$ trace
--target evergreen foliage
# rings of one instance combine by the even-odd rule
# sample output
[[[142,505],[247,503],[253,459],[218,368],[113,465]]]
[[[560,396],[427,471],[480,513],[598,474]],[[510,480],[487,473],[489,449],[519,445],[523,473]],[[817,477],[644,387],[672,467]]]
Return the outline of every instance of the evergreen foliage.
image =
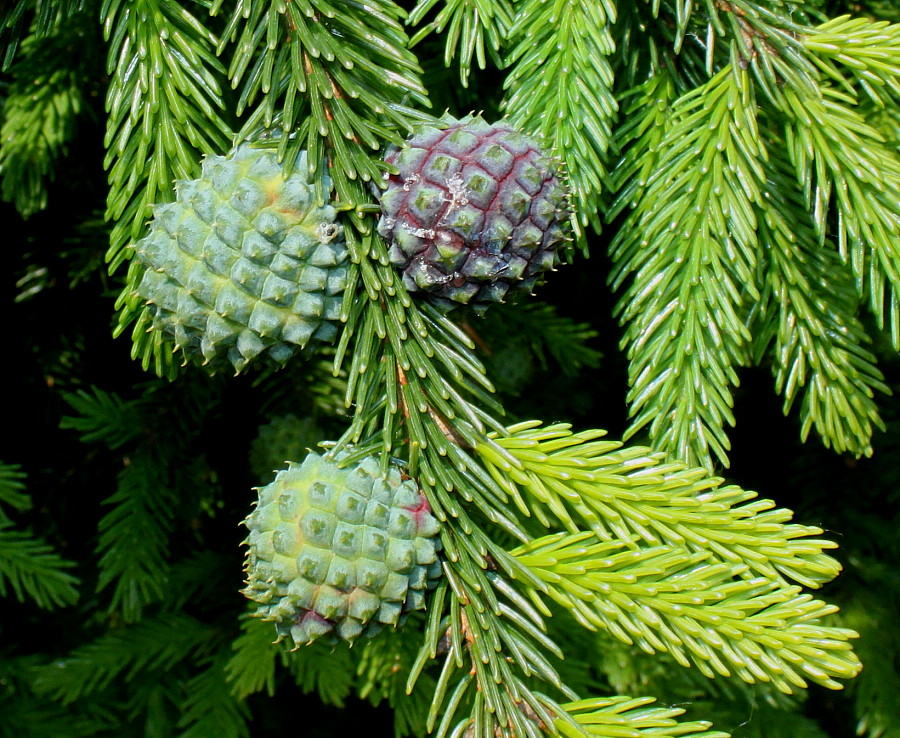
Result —
[[[9,513],[27,511],[32,507],[31,498],[25,493],[24,476],[19,467],[0,462],[0,597],[13,597],[20,602],[31,600],[39,607],[49,609],[73,604],[78,598],[78,579],[66,571],[74,566],[74,562],[64,559],[43,539],[26,530],[18,529]]]
[[[106,97],[105,168],[109,169],[109,190],[105,217],[114,224],[107,256],[113,270],[129,256],[129,247],[142,236],[154,204],[173,200],[173,180],[195,178],[199,172],[199,155],[223,151],[232,133],[218,111],[224,106],[221,96],[222,65],[213,52],[217,39],[189,10],[173,0],[153,0],[130,2],[111,0],[99,8],[105,38],[108,44],[106,72],[111,78]],[[171,355],[163,353],[160,336],[151,334],[150,342],[143,336],[151,318],[134,290],[142,275],[138,262],[130,262],[128,280],[133,289],[124,291],[119,301],[120,315],[119,333],[133,322],[134,356],[141,356],[145,369],[154,357],[157,374],[175,375]]]
[[[67,145],[76,135],[78,118],[86,106],[85,97],[96,93],[97,59],[84,52],[87,42],[96,35],[94,25],[85,14],[76,14],[57,34],[45,36],[35,33],[26,38],[22,49],[23,59],[11,68],[12,81],[4,99],[5,116],[0,132],[4,145],[0,151],[1,193],[4,200],[13,203],[25,219],[47,207],[46,179],[53,176],[57,166],[57,160],[65,154]]]
[[[0,461],[0,588],[6,644],[0,648],[0,736],[254,736],[297,727],[298,699],[332,708],[325,734],[341,734],[339,715],[371,709],[372,733],[448,738],[845,735],[888,738],[897,732],[900,586],[896,577],[900,423],[891,396],[900,383],[900,10],[886,0],[576,2],[572,0],[345,0],[15,0],[0,11],[0,188],[8,221],[28,220],[31,235],[13,245],[10,357],[32,411]],[[175,362],[175,348],[136,291],[145,270],[133,249],[179,181],[201,177],[200,161],[246,143],[274,148],[286,168],[305,160],[319,205],[330,201],[329,176],[351,261],[335,343],[306,348],[279,370],[262,364],[231,378]],[[319,444],[351,463],[372,455],[416,482],[440,523],[442,577],[427,597],[427,609],[369,640],[289,649],[241,598],[241,530],[258,486]],[[464,307],[448,312],[408,293],[377,230],[375,195],[391,167],[382,156],[421,124],[438,125],[445,104],[454,117],[484,109],[540,140],[562,163],[571,192],[569,261],[531,295],[476,315]],[[743,419],[753,403],[768,426],[747,435]],[[787,421],[766,410],[765,371]],[[734,461],[734,483],[717,475]],[[624,396],[629,420],[616,416]]]

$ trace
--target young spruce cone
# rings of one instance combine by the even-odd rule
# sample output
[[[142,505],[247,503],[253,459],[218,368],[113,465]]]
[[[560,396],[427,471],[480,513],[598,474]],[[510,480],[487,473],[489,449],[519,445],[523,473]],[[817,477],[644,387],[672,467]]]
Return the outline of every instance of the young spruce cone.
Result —
[[[334,338],[347,276],[347,251],[331,205],[316,206],[314,185],[307,180],[306,154],[301,155],[287,179],[274,151],[243,144],[225,156],[210,156],[203,161],[201,178],[176,183],[176,201],[156,207],[149,234],[135,245],[137,259],[147,267],[137,292],[151,307],[154,329],[168,332],[185,355],[209,363],[226,357],[237,371],[263,352],[280,364],[313,338],[328,341]],[[326,194],[331,190],[330,179],[324,183]]]
[[[259,604],[258,616],[275,622],[279,640],[289,636],[298,647],[325,635],[331,641],[376,635],[384,625],[397,625],[405,612],[424,608],[424,592],[441,571],[437,556],[439,527],[424,496],[412,480],[403,480],[398,469],[392,467],[384,476],[377,458],[371,457],[342,469],[336,460],[310,453],[300,465],[292,464],[270,484],[260,489],[258,504],[246,521],[248,529],[247,585],[242,593]]]
[[[540,274],[553,268],[558,259],[557,249],[565,240],[568,189],[561,175],[559,162],[544,153],[537,142],[502,122],[491,125],[479,117],[470,116],[460,120],[450,119],[446,129],[426,128],[409,138],[404,147],[389,149],[385,160],[399,169],[399,174],[387,177],[387,188],[379,194],[382,211],[378,231],[390,244],[390,260],[401,269],[407,290],[428,292],[435,301],[474,304],[502,301],[509,288],[531,290]]]

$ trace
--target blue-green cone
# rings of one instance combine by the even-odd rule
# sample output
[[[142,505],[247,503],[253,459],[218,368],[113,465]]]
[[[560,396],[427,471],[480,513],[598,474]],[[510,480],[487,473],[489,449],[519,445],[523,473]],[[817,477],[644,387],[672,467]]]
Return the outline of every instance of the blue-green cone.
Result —
[[[261,353],[282,364],[312,339],[329,341],[335,338],[347,276],[348,253],[332,205],[316,205],[314,184],[308,180],[306,154],[301,154],[287,179],[274,151],[243,144],[224,156],[210,156],[203,161],[201,178],[176,182],[176,201],[155,208],[149,234],[135,245],[136,258],[147,267],[137,291],[153,312],[152,329],[166,331],[186,357],[214,365],[227,358],[238,372]],[[326,178],[323,189],[330,194],[331,182]]]
[[[310,453],[301,464],[291,464],[268,485],[259,489],[258,505],[245,522],[248,528],[247,584],[243,594],[258,604],[257,616],[275,623],[279,641],[289,636],[297,647],[323,637],[351,641],[378,633],[384,625],[396,626],[406,612],[425,608],[424,592],[441,572],[437,554],[439,525],[414,481],[402,478],[399,470],[393,467],[384,475],[377,458],[370,457],[357,464],[340,469],[337,460]]]

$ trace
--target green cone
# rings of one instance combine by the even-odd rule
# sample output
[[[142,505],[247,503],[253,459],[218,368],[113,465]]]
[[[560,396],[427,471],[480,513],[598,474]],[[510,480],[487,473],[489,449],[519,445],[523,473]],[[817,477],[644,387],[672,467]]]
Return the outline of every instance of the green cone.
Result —
[[[396,467],[383,475],[377,458],[371,457],[342,469],[337,460],[310,453],[303,462],[280,472],[272,483],[260,489],[258,504],[246,521],[248,529],[247,585],[242,593],[259,604],[258,616],[275,622],[279,640],[289,636],[297,647],[323,637],[350,641],[378,633],[384,625],[397,626],[405,612],[424,608],[424,592],[441,571],[437,556],[439,526],[422,494],[412,480],[403,480]]]
[[[156,207],[149,234],[135,245],[136,258],[147,267],[137,291],[154,312],[152,329],[166,331],[185,356],[215,366],[225,358],[239,371],[250,361],[263,353],[280,365],[312,339],[330,341],[335,337],[347,275],[347,250],[332,205],[316,206],[314,185],[307,179],[306,154],[301,155],[287,179],[274,151],[243,144],[225,156],[210,156],[203,161],[201,178],[176,183],[177,201]],[[332,190],[328,179],[324,191]]]

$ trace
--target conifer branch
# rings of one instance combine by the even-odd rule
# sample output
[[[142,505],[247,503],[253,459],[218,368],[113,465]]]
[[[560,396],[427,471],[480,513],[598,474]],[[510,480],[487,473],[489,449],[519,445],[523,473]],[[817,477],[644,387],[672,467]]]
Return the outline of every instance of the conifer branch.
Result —
[[[44,540],[24,531],[10,530],[8,524],[0,523],[0,597],[14,596],[18,602],[33,601],[39,608],[52,609],[73,604],[78,600],[77,578],[66,571],[74,566],[74,562],[64,559]]]
[[[838,609],[800,593],[800,587],[749,575],[746,568],[713,562],[711,555],[691,552],[687,546],[657,546],[630,548],[624,541],[600,542],[592,532],[548,535],[512,552],[547,584],[547,595],[568,608],[585,627],[606,629],[617,638],[629,644],[634,642],[647,652],[667,651],[683,666],[694,665],[708,677],[737,675],[746,682],[771,681],[785,694],[807,686],[807,678],[836,690],[842,687],[833,677],[852,678],[861,668],[847,641],[857,635],[850,630],[820,625],[820,620]]]
[[[57,160],[66,154],[67,145],[76,133],[78,119],[85,106],[89,74],[84,54],[72,53],[73,49],[78,49],[87,33],[85,13],[56,26],[53,35],[34,34],[25,39],[21,47],[22,58],[11,68],[12,81],[3,104],[3,123],[0,129],[0,191],[4,200],[13,203],[24,219],[47,207],[47,182],[52,178]]]
[[[140,403],[136,402],[126,402],[116,395],[94,387],[90,391],[82,390],[64,395],[65,402],[78,414],[61,419],[60,428],[78,431],[81,435],[81,440],[90,443],[97,442],[102,443],[115,450],[137,439],[144,430],[144,423],[146,419],[142,417]]]
[[[19,45],[26,30],[25,18],[26,12],[32,4],[33,0],[17,0],[0,11],[0,55],[0,71],[6,72],[10,67],[16,54]],[[50,3],[44,3],[45,7],[49,7]]]
[[[132,457],[119,476],[117,491],[103,502],[115,507],[100,520],[97,551],[100,555],[100,573],[96,590],[101,591],[112,585],[111,609],[120,610],[126,622],[139,621],[145,606],[164,597],[168,570],[167,553],[173,514],[172,505],[175,498],[160,458],[153,454],[139,452]]]
[[[718,33],[732,35],[731,68],[737,68],[736,51],[751,70],[758,85],[775,106],[797,119],[797,107],[809,106],[797,126],[816,126],[815,133],[803,132],[801,141],[793,130],[788,131],[789,146],[815,220],[819,243],[804,262],[809,265],[820,263],[817,274],[807,277],[810,290],[823,278],[826,257],[817,252],[824,245],[832,182],[844,182],[848,176],[852,186],[838,187],[837,207],[840,214],[841,254],[852,263],[859,289],[868,291],[869,303],[883,322],[885,309],[890,310],[892,331],[896,334],[896,311],[892,285],[896,280],[892,241],[897,225],[896,205],[890,207],[887,200],[899,201],[890,177],[897,159],[884,150],[877,134],[851,107],[842,105],[837,92],[826,89],[822,102],[815,91],[819,73],[813,62],[834,78],[843,80],[831,60],[847,44],[856,50],[845,54],[858,70],[866,58],[890,57],[893,41],[890,32],[879,47],[877,32],[868,25],[848,21],[824,26],[835,31],[834,37],[824,34],[825,61],[810,52],[817,42],[807,49],[797,39],[816,39],[819,32],[755,4],[742,1],[720,5]],[[813,381],[803,406],[803,438],[815,424],[825,443],[839,449],[866,454],[873,427],[880,423],[871,388],[885,389],[871,356],[862,348],[866,340],[859,326],[853,327],[853,297],[826,320],[836,321],[852,334],[843,345],[854,357],[848,372],[842,370],[849,355],[827,359],[823,356],[828,338],[819,339],[817,365],[843,367],[829,370],[845,377],[840,383]],[[659,159],[660,135],[648,97],[638,96],[632,104],[644,111],[644,117],[625,126],[619,137],[627,148],[613,179],[620,193],[607,214],[611,218],[648,195],[645,177],[655,167],[668,168],[666,161]],[[763,203],[756,199],[753,206],[759,212],[759,247],[770,249],[767,239],[780,238],[771,223],[779,220],[793,228],[795,219],[806,220],[806,208],[793,205],[789,218],[784,193]],[[742,279],[745,292],[741,299],[749,306],[753,331],[762,330],[764,335],[754,336],[751,352],[757,360],[771,339],[775,323],[754,323],[765,306],[757,304],[756,281],[765,286],[766,277],[758,274],[754,279]],[[815,350],[808,339],[804,350],[794,339],[788,352],[780,354],[776,366],[780,387],[797,390],[786,378],[805,379],[809,352]],[[652,393],[667,385],[666,372],[675,372],[679,366],[674,357],[657,362],[655,368],[645,365],[646,375],[640,378],[632,359],[631,378]],[[831,151],[860,150],[859,132],[867,139],[861,150],[880,149],[867,162],[841,160],[848,157]],[[867,180],[865,172],[887,165],[887,196],[867,193],[886,189]],[[648,81],[643,95],[659,95],[659,90],[672,90],[663,71],[660,82]],[[875,211],[873,225],[857,220],[864,198],[875,199],[866,207]],[[667,415],[652,407],[628,431],[632,433],[640,420],[659,423]],[[794,309],[783,298],[786,309],[781,338],[789,338],[785,330],[802,330],[786,316]],[[783,267],[796,272],[794,261],[772,262],[766,269]],[[647,279],[662,278],[659,264],[651,264]],[[889,87],[890,71],[881,70],[880,85]],[[728,442],[721,424],[719,435],[709,433],[714,440]],[[727,401],[715,415],[730,418]],[[769,146],[783,146],[778,137],[769,137]],[[637,221],[629,220],[625,229],[641,229]],[[781,290],[790,289],[794,283],[780,279]],[[638,388],[632,387],[632,412],[637,413],[634,400]],[[813,335],[827,336],[823,323]],[[807,302],[799,287],[796,300]],[[646,340],[647,331],[632,331]],[[664,446],[683,457],[683,450]],[[830,110],[839,109],[840,123]],[[870,69],[872,80],[880,73]],[[713,447],[722,462],[727,459]],[[864,181],[853,186],[860,175]],[[620,268],[617,279],[625,277]],[[791,351],[807,351],[803,356]]]
[[[227,651],[221,651],[205,661],[205,669],[186,683],[186,696],[180,708],[181,717],[178,722],[178,727],[184,729],[178,734],[183,738],[207,738],[214,736],[225,738],[246,738],[251,735],[247,723],[249,712],[247,705],[237,699],[228,688],[226,680],[226,665],[229,655]]]
[[[107,689],[119,678],[129,681],[145,670],[166,670],[182,660],[195,658],[202,654],[215,634],[214,629],[187,615],[172,613],[145,618],[140,622],[123,628],[113,629],[90,642],[77,648],[66,657],[42,667],[35,672],[34,688],[36,692],[67,704]]]
[[[783,0],[777,0],[773,6],[749,0],[732,0],[716,3],[715,24],[716,34],[710,37],[706,55],[706,66],[710,71],[716,66],[736,63],[751,73],[759,99],[768,99],[778,110],[787,106],[781,90],[786,86],[813,91],[819,84],[820,72],[816,63],[803,48],[800,38],[810,30],[810,13],[800,9],[793,13],[787,12]],[[723,46],[731,52],[727,57],[722,51]],[[716,40],[720,36],[725,43]]]
[[[850,264],[859,292],[864,295],[880,326],[888,325],[895,348],[900,349],[900,249],[900,159],[884,145],[882,137],[852,107],[853,101],[844,94],[826,87],[819,97],[804,89],[786,88],[784,92],[793,120],[786,130],[787,148],[815,217],[816,230],[821,240],[828,231],[828,216],[832,202],[837,213],[837,240],[840,257]]]
[[[683,546],[731,566],[748,567],[753,575],[775,580],[786,578],[816,588],[838,575],[840,564],[822,550],[837,548],[832,542],[811,537],[822,534],[821,528],[786,523],[793,517],[789,510],[775,508],[770,500],[754,500],[756,494],[733,485],[722,486],[722,480],[697,469],[667,460],[664,454],[639,447],[624,447],[618,441],[601,441],[604,431],[573,433],[566,423],[542,427],[536,420],[509,427],[509,436],[494,438],[495,447],[482,446],[477,449],[488,470],[522,511],[530,509],[543,524],[551,527],[550,513],[573,534],[587,527],[602,541],[619,541],[636,548],[639,541],[652,545]]]
[[[350,234],[362,297],[351,309],[337,352],[336,368],[353,346],[348,375],[348,405],[354,408],[354,421],[337,445],[350,451],[344,462],[379,451],[386,464],[391,453],[408,452],[408,470],[428,498],[433,514],[444,523],[440,536],[447,560],[444,569],[452,591],[447,622],[441,621],[442,606],[434,603],[425,642],[408,684],[410,690],[427,662],[437,656],[438,641],[449,626],[452,640],[435,693],[428,725],[442,736],[452,729],[455,712],[473,691],[470,714],[458,726],[473,720],[485,730],[516,731],[516,735],[531,735],[536,729],[522,711],[523,703],[546,724],[563,711],[551,699],[539,697],[526,687],[523,677],[535,676],[565,691],[550,662],[533,643],[560,656],[557,647],[543,635],[544,622],[531,607],[506,584],[506,577],[527,581],[540,588],[539,581],[487,535],[474,512],[523,542],[529,538],[507,504],[507,497],[468,450],[491,442],[485,435],[489,428],[503,428],[485,410],[499,407],[489,394],[492,388],[474,354],[471,339],[436,310],[413,302],[388,261],[383,242],[371,233],[358,241]],[[482,401],[477,405],[466,398],[474,393]],[[509,662],[500,655],[513,654]]]
[[[223,107],[217,76],[224,71],[211,52],[217,40],[195,17],[170,0],[139,0],[130,4],[117,0],[106,0],[101,11],[105,37],[109,44],[107,73],[112,77],[106,101],[108,120],[105,142],[108,151],[105,163],[111,174],[107,218],[116,222],[111,238],[110,267],[114,270],[127,255],[121,250],[142,235],[153,204],[171,200],[173,180],[190,178],[199,172],[198,154],[217,153],[227,146],[230,131],[215,109]],[[145,173],[143,165],[148,159],[154,165]]]
[[[233,653],[225,667],[226,677],[234,697],[241,701],[251,694],[264,691],[270,696],[275,695],[276,677],[276,666],[290,670],[303,693],[316,693],[325,704],[342,707],[352,688],[354,667],[350,652],[346,647],[335,648],[319,643],[289,653],[282,644],[274,643],[271,623],[244,615],[241,624],[242,633],[232,644]]]
[[[19,465],[12,465],[0,462],[0,523],[6,524],[12,521],[2,506],[7,505],[18,511],[24,511],[31,508],[31,498],[24,490],[26,476]]]
[[[823,4],[790,0],[417,0],[409,17],[394,0],[14,0],[0,11],[0,63],[14,70],[0,133],[2,192],[25,214],[43,207],[49,177],[58,177],[79,116],[102,74],[60,67],[83,50],[85,65],[98,58],[78,27],[98,9],[107,41],[108,260],[113,270],[128,261],[156,205],[173,199],[173,181],[196,180],[202,154],[223,154],[236,141],[276,150],[288,171],[303,150],[318,202],[341,212],[350,257],[338,345],[306,351],[278,381],[268,367],[225,397],[200,373],[137,388],[143,399],[91,389],[65,396],[74,411],[62,423],[122,465],[87,562],[96,570],[98,597],[83,613],[88,639],[73,635],[58,658],[58,643],[13,643],[0,653],[0,734],[248,736],[252,708],[278,690],[312,693],[338,708],[353,694],[394,708],[397,734],[434,732],[439,738],[706,736],[725,738],[706,723],[665,705],[692,702],[694,710],[749,735],[823,735],[798,712],[781,717],[770,731],[731,710],[758,698],[774,708],[798,709],[802,700],[772,699],[778,689],[836,686],[857,673],[849,640],[856,635],[826,619],[835,610],[800,589],[827,583],[840,570],[819,528],[793,523],[791,512],[710,475],[714,464],[726,464],[733,395],[740,366],[770,361],[786,412],[798,403],[804,439],[812,430],[837,451],[870,452],[874,427],[883,427],[876,405],[890,384],[879,372],[858,304],[867,303],[900,349],[900,14],[885,0],[828,5],[883,19],[826,18]],[[595,364],[594,329],[547,305],[493,307],[484,324],[428,306],[428,296],[409,293],[374,226],[378,207],[371,203],[390,166],[381,159],[422,121],[435,125],[413,46],[431,34],[487,109],[504,108],[512,125],[543,138],[565,160],[573,192],[570,214],[582,249],[602,218],[620,230],[613,239],[611,284],[623,291],[618,316],[630,362],[632,436],[646,431],[658,449],[622,446],[602,433],[531,422],[506,427],[491,377],[475,350],[491,351],[514,335],[529,357],[565,370]],[[272,643],[272,623],[238,618],[233,523],[247,500],[240,495],[242,473],[251,473],[231,452],[262,431],[255,446],[292,433],[296,457],[323,438],[341,465],[374,456],[425,496],[440,538],[420,542],[437,549],[443,577],[426,595],[427,610],[408,614],[402,629],[333,650],[321,643],[292,652]],[[0,593],[49,608],[74,602],[77,581],[47,541],[15,527],[31,503],[17,468],[0,464]],[[142,267],[131,261],[117,309],[119,333],[133,331],[134,356],[170,379],[177,375],[164,329],[136,293]],[[72,363],[89,336],[79,328],[58,344],[29,338],[33,324],[69,324],[39,312],[25,314],[26,352],[58,383],[39,391],[90,385]],[[869,738],[887,738],[892,639],[882,639],[883,653],[864,651],[876,680],[861,681],[856,700]],[[873,585],[863,615],[849,607],[847,624],[871,632],[889,620],[877,607],[890,583],[887,570],[866,567]],[[52,268],[38,230],[24,269],[33,295],[70,268]],[[46,479],[77,479],[85,467],[64,447]],[[503,101],[499,81],[476,79],[473,67],[508,67]],[[57,631],[56,613],[24,614],[43,633]],[[210,414],[226,404],[209,463]],[[79,505],[79,519],[64,521],[67,540],[92,508]],[[532,403],[531,387],[508,406],[516,414]],[[84,484],[109,484],[115,472],[101,470]],[[389,608],[420,606],[423,590]],[[272,468],[267,454],[254,454],[254,465]],[[880,499],[883,526],[893,502]]]
[[[508,35],[509,54],[506,63],[510,70],[504,85],[506,96],[502,104],[511,123],[520,129],[543,137],[551,151],[564,160],[573,195],[572,223],[580,243],[584,249],[584,228],[589,225],[599,231],[598,199],[607,178],[605,159],[612,135],[611,128],[619,106],[612,92],[613,74],[608,57],[614,53],[615,46],[610,29],[617,16],[616,5],[608,0],[595,3],[567,2],[549,3],[538,0],[522,0],[515,5],[516,16]]]
[[[199,172],[199,155],[226,151],[232,133],[219,112],[224,106],[218,80],[225,72],[213,53],[218,39],[193,15],[173,0],[105,0],[101,12],[105,38],[109,42],[107,72],[111,81],[106,99],[107,123],[105,142],[107,153],[104,166],[110,171],[106,218],[114,222],[107,259],[112,271],[132,256],[127,248],[142,235],[154,205],[172,201],[174,181],[194,178]],[[130,262],[126,287],[116,304],[120,312],[116,335],[132,326],[133,357],[140,357],[145,370],[152,363],[158,375],[174,377],[175,369],[169,345],[158,331],[145,336],[151,316],[135,292],[143,271],[138,262]]]
[[[820,65],[823,71],[849,89],[854,89],[840,73],[835,63],[847,68],[856,82],[879,107],[885,107],[892,94],[896,100],[900,97],[900,25],[843,15],[832,19],[818,26],[803,38],[803,47],[811,53],[811,58]]]
[[[562,682],[544,652],[562,659],[562,651],[544,634],[545,626],[541,615],[498,573],[473,566],[478,560],[474,552],[468,553],[468,560],[452,554],[462,548],[465,539],[444,533],[441,540],[449,544],[450,561],[444,568],[449,584],[442,586],[432,608],[424,643],[407,684],[407,691],[411,690],[427,660],[445,651],[441,673],[435,689],[427,726],[439,736],[452,735],[474,723],[477,735],[489,735],[495,730],[504,735],[539,735],[538,726],[552,724],[554,715],[563,716],[562,708],[552,699],[530,688],[523,678],[533,676],[553,686],[571,698],[575,695]],[[448,585],[453,594],[448,617],[441,620],[442,606]],[[461,719],[455,716],[462,703],[469,707],[468,716]],[[519,564],[539,590],[543,588],[534,574]]]
[[[744,296],[757,297],[754,281],[757,247],[755,206],[761,202],[762,162],[766,155],[756,130],[754,94],[748,78],[735,61],[707,83],[675,101],[670,122],[655,148],[642,136],[640,156],[647,161],[625,160],[623,166],[633,179],[640,171],[649,175],[648,184],[617,182],[628,194],[627,202],[640,193],[635,207],[612,243],[611,254],[616,263],[610,279],[615,287],[630,279],[617,310],[627,329],[623,343],[629,354],[630,413],[634,418],[625,438],[631,437],[646,426],[656,446],[691,464],[713,467],[713,456],[727,466],[729,443],[725,426],[734,424],[731,388],[739,383],[735,369],[746,361],[749,334],[744,324]]]
[[[473,57],[480,69],[485,69],[487,60],[486,49],[499,65],[499,53],[513,20],[513,12],[508,0],[442,0],[442,6],[433,21],[423,26],[410,40],[410,47],[415,46],[433,32],[444,33],[446,27],[444,66],[449,67],[458,55],[460,79],[463,86],[467,88]],[[407,21],[410,26],[419,25],[430,11],[438,4],[440,0],[418,0]]]
[[[31,509],[32,501],[25,491],[25,476],[18,466],[0,463],[0,597],[14,596],[18,602],[33,601],[39,608],[52,609],[73,604],[78,600],[78,579],[66,571],[74,566],[74,562],[64,559],[47,542],[27,531],[16,530],[13,521],[4,509],[4,504],[20,512]]]
[[[335,371],[339,371],[352,344],[352,357],[349,365],[346,404],[354,410],[353,421],[339,444],[354,443],[360,453],[372,453],[366,437],[379,427],[378,446],[387,455],[399,444],[408,444],[411,449],[411,474],[417,474],[420,463],[426,483],[450,489],[472,487],[472,480],[455,478],[456,471],[444,471],[445,458],[453,462],[451,468],[467,469],[475,467],[464,451],[484,439],[485,428],[503,428],[488,412],[503,412],[491,393],[493,388],[480,361],[474,356],[472,340],[435,309],[414,304],[388,260],[382,239],[370,233],[358,241],[350,236],[360,287],[368,299],[357,300],[349,310],[335,358]],[[488,491],[478,505],[487,515],[493,515],[486,500],[497,491]],[[437,470],[452,476],[442,479],[435,476]]]
[[[219,54],[228,41],[236,43],[228,73],[233,87],[241,89],[236,114],[247,114],[237,138],[246,139],[261,131],[277,127],[285,134],[280,138],[279,153],[290,165],[302,149],[307,151],[311,174],[328,171],[335,183],[339,198],[358,206],[365,202],[360,190],[351,188],[351,181],[379,182],[384,166],[375,155],[388,143],[402,143],[397,131],[411,131],[415,122],[428,119],[413,106],[429,107],[416,58],[407,50],[408,38],[399,22],[405,12],[390,0],[378,0],[372,3],[346,2],[338,8],[324,0],[300,4],[278,0],[264,2],[238,1],[228,19]],[[214,1],[210,11],[214,16],[222,9],[222,0]]]
[[[173,407],[171,397],[161,398],[157,393],[168,388],[166,384],[154,383],[146,388],[140,401],[125,402],[114,395],[97,390],[70,394],[67,398],[80,416],[64,418],[63,427],[81,430],[84,442],[100,441],[117,450],[128,443],[131,447],[118,476],[116,491],[103,502],[113,508],[100,519],[97,551],[100,555],[97,591],[112,587],[110,609],[118,611],[127,623],[141,620],[144,607],[165,598],[170,570],[170,538],[179,500],[192,500],[196,504],[196,480],[204,475],[203,461],[191,455],[188,446],[192,434],[199,432],[195,424],[190,432],[184,430],[196,423],[208,398],[205,391],[192,387]]]
[[[728,734],[709,730],[710,723],[703,721],[677,722],[676,718],[684,713],[683,709],[676,707],[650,707],[656,700],[651,697],[634,698],[620,696],[604,698],[596,698],[567,703],[564,707],[579,726],[574,730],[560,720],[554,726],[564,738],[580,738],[589,737],[618,738],[624,735],[638,737],[649,736],[700,736],[704,738],[728,738]]]
[[[347,647],[328,648],[323,646],[318,647],[314,646],[308,649],[292,652],[286,660],[287,666],[294,678],[295,683],[304,694],[315,693],[326,704],[343,707],[347,698],[351,694],[354,677],[353,658]]]
[[[806,439],[813,426],[826,445],[840,452],[848,451],[857,455],[870,455],[873,426],[885,429],[873,397],[875,390],[890,394],[871,352],[864,347],[870,340],[856,317],[859,300],[850,275],[843,269],[838,256],[828,242],[823,249],[816,237],[806,208],[790,167],[783,154],[783,143],[775,139],[769,166],[765,192],[767,209],[759,221],[760,243],[765,247],[767,286],[775,303],[773,322],[777,321],[773,368],[776,378],[776,391],[784,395],[784,413],[788,412],[796,397],[802,394],[802,439]]]
[[[657,159],[666,131],[666,127],[673,113],[672,106],[679,96],[675,77],[666,67],[662,67],[634,89],[623,93],[624,110],[621,123],[616,129],[614,143],[616,151],[620,152],[620,157],[610,176],[610,187],[615,196],[604,213],[610,223],[627,210],[633,210],[642,196],[656,167]]]
[[[702,708],[689,711],[693,715],[701,715],[710,720],[719,728],[726,730],[743,721],[722,721],[718,718],[722,712],[728,713],[765,705],[782,714],[800,710],[807,695],[803,692],[795,692],[789,695],[780,691],[770,682],[746,683],[736,676],[710,679],[698,669],[684,669],[671,655],[663,653],[649,654],[636,644],[627,644],[603,630],[596,632],[598,651],[602,654],[598,666],[616,694],[652,694],[669,704],[686,702],[705,701]],[[828,622],[837,624],[837,618],[831,617]]]
[[[232,645],[233,654],[225,668],[227,680],[230,684],[230,691],[239,699],[243,699],[252,694],[264,691],[271,697],[275,692],[275,668],[279,655],[283,664],[285,660],[283,648],[273,642],[272,628],[270,623],[245,615],[241,621],[241,635],[236,638]]]
[[[30,687],[30,677],[37,661],[31,657],[0,659],[0,674],[4,687],[0,694],[0,738],[52,738],[59,735],[68,738],[95,738],[100,735],[112,734],[122,726],[103,705],[98,705],[95,701],[85,700],[65,707],[34,694]]]
[[[885,146],[883,137],[858,113],[856,89],[845,80],[836,65],[838,61],[855,72],[855,79],[875,102],[880,102],[878,87],[896,92],[899,75],[889,62],[880,66],[875,59],[897,57],[895,33],[892,26],[863,24],[840,17],[817,29],[797,23],[756,4],[738,0],[728,6],[733,36],[741,38],[745,56],[752,56],[755,78],[772,104],[791,121],[786,130],[787,147],[813,216],[817,234],[823,243],[829,228],[828,217],[836,211],[838,248],[844,262],[849,262],[860,294],[864,295],[880,326],[888,325],[895,348],[900,348],[900,305],[896,293],[900,279],[896,236],[900,230],[900,159]],[[844,87],[843,91],[832,88],[822,77],[822,71]],[[878,32],[887,27],[883,40]]]
[[[368,642],[362,650],[357,667],[358,695],[377,706],[385,699],[395,713],[395,736],[415,736],[424,735],[426,731],[425,720],[432,703],[436,684],[429,674],[420,674],[414,687],[407,695],[406,683],[419,651],[419,644],[409,633],[395,631]],[[415,629],[417,623],[408,623],[403,627],[408,630]]]
[[[0,72],[6,72],[10,69],[20,45],[27,32],[31,32],[34,38],[39,39],[46,37],[59,25],[65,25],[69,18],[82,9],[83,0],[13,0],[0,9]]]
[[[549,367],[551,358],[556,370],[567,376],[573,376],[583,367],[598,367],[602,355],[590,346],[589,342],[599,334],[586,323],[579,323],[568,317],[559,315],[553,305],[539,302],[531,302],[522,304],[496,306],[486,314],[477,329],[477,334],[490,345],[495,345],[512,336],[518,345],[524,341],[546,371]],[[476,330],[468,323],[463,326],[466,330]]]

